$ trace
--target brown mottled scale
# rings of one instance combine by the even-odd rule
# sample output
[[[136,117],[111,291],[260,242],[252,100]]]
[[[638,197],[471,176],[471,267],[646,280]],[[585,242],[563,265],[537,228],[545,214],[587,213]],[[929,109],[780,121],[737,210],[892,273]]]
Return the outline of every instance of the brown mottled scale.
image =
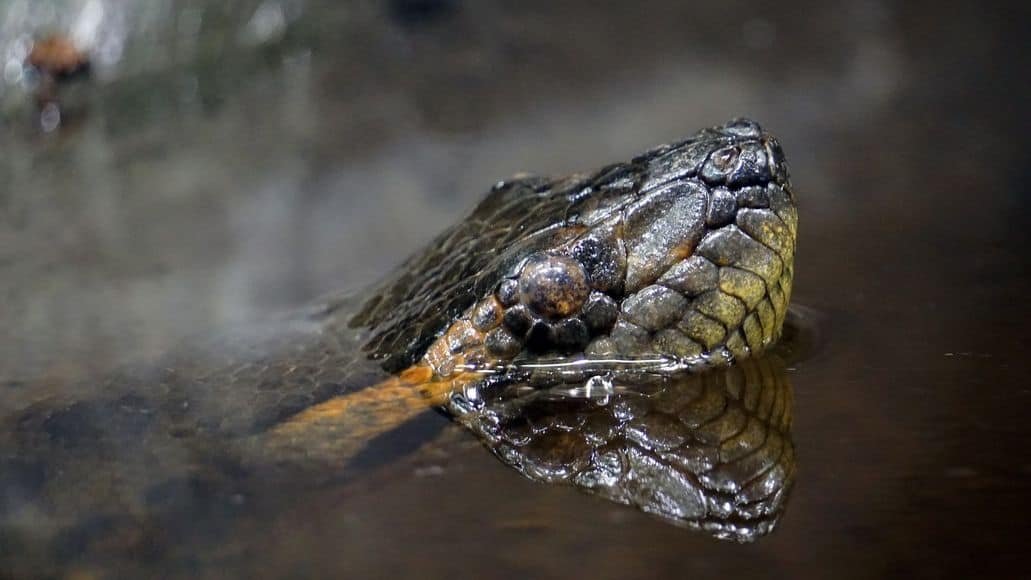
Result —
[[[503,404],[532,414],[542,412],[535,402],[513,403],[512,392],[537,392],[516,369],[539,360],[671,359],[690,362],[690,369],[717,367],[763,353],[780,337],[790,295],[798,216],[778,141],[750,121],[738,120],[597,171],[556,180],[530,176],[499,182],[475,209],[372,289],[326,298],[308,309],[184,344],[156,364],[124,371],[99,384],[83,385],[75,398],[47,398],[0,416],[0,530],[14,538],[25,518],[45,518],[54,540],[92,532],[88,522],[113,521],[114,528],[189,522],[200,511],[221,522],[234,518],[225,506],[245,497],[250,506],[305,486],[337,480],[378,440],[439,405],[472,427]],[[532,429],[526,443],[501,445],[505,435],[472,428],[495,453],[530,477],[569,483],[664,516],[705,527],[722,516],[744,523],[749,509],[767,519],[777,512],[793,470],[788,434],[789,396],[774,367],[759,365],[669,384],[641,399],[621,393],[608,408],[570,396],[550,422],[572,420],[576,428]],[[781,455],[769,450],[730,460],[724,445],[764,449],[757,434],[776,434]],[[639,376],[599,362],[595,369],[625,387]],[[692,506],[661,500],[657,494],[690,494]],[[748,537],[723,527],[723,536]],[[730,429],[732,415],[744,431]],[[470,405],[470,391],[484,397]]]

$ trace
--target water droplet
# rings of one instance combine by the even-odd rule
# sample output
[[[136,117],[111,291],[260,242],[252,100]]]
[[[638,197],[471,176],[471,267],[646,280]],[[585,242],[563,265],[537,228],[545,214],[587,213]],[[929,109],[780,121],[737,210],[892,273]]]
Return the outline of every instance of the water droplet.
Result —
[[[584,385],[586,398],[595,399],[601,405],[607,405],[611,396],[614,391],[614,385],[610,375],[596,375],[589,378]]]

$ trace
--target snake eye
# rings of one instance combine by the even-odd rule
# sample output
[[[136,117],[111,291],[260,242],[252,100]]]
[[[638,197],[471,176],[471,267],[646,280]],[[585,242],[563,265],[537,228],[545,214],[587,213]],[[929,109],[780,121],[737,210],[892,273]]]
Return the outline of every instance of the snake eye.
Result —
[[[518,280],[520,300],[538,315],[553,320],[564,318],[579,311],[590,293],[585,272],[578,262],[569,258],[558,256],[543,256],[531,260],[524,266]]]

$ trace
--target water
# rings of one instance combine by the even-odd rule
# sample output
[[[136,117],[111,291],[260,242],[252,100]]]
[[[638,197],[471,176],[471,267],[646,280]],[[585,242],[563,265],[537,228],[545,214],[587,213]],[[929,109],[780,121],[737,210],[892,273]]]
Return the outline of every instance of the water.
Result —
[[[740,114],[758,119],[784,143],[800,199],[801,228],[794,300],[820,313],[820,348],[788,371],[794,393],[795,486],[777,531],[750,546],[722,543],[566,487],[538,485],[513,473],[459,427],[434,414],[387,449],[366,478],[315,491],[194,562],[188,545],[169,557],[145,551],[122,571],[130,574],[391,577],[869,577],[1024,576],[1029,484],[1028,367],[1028,125],[1023,5],[990,7],[862,2],[843,9],[816,3],[723,3],[686,7],[674,2],[597,8],[596,3],[396,2],[78,2],[0,3],[0,56],[4,61],[0,180],[0,411],[12,410],[128,361],[154,357],[180,340],[375,279],[457,217],[496,180],[520,171],[559,174],[594,167]],[[74,86],[59,129],[43,134],[15,71],[5,67],[28,23],[65,26],[84,38],[101,38],[93,86]]]

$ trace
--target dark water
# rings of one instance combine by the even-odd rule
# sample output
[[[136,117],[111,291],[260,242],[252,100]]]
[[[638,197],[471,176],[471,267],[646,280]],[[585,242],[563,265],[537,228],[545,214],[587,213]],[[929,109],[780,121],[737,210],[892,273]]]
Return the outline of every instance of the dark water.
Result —
[[[0,410],[5,414],[127,361],[157,356],[187,334],[210,331],[375,279],[457,217],[497,179],[519,171],[559,174],[591,168],[741,114],[758,119],[784,143],[800,200],[801,227],[794,301],[821,312],[822,347],[792,370],[798,480],[777,531],[751,546],[722,543],[576,491],[532,483],[511,472],[457,427],[435,417],[445,434],[413,452],[389,455],[362,480],[299,497],[295,505],[213,551],[204,569],[173,571],[198,576],[493,577],[951,577],[1026,575],[1027,497],[1031,489],[1028,365],[1031,275],[1026,254],[1031,223],[1026,7],[932,3],[712,3],[702,6],[528,2],[268,2],[10,2],[0,5],[3,131],[0,137]],[[97,48],[92,82],[70,88],[61,128],[43,133],[11,60],[19,56],[20,36],[40,29],[70,29]],[[121,571],[131,575],[160,570],[168,564],[151,554]]]

